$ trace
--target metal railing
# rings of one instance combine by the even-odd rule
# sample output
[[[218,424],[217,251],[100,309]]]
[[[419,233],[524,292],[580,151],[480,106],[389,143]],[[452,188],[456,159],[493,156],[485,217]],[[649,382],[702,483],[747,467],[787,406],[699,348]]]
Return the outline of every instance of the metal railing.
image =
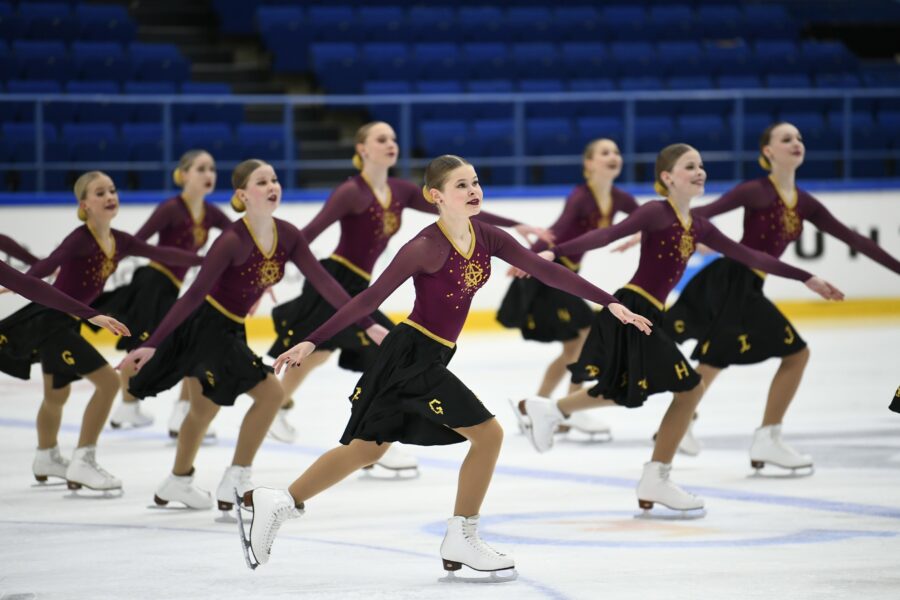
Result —
[[[0,103],[34,103],[34,161],[0,163],[3,170],[36,171],[36,190],[44,191],[46,172],[50,170],[83,170],[96,169],[169,172],[174,161],[175,140],[173,107],[179,105],[280,105],[282,110],[283,158],[273,162],[287,188],[295,187],[297,170],[306,169],[347,169],[347,159],[298,159],[294,136],[294,109],[305,107],[361,107],[392,105],[399,109],[399,121],[391,124],[397,129],[401,155],[397,165],[402,177],[409,177],[412,169],[424,167],[430,159],[411,156],[415,145],[413,107],[429,105],[473,105],[496,104],[509,106],[513,125],[513,152],[507,156],[467,157],[477,166],[513,168],[515,186],[526,184],[526,169],[531,166],[579,165],[580,155],[535,156],[526,154],[526,111],[530,105],[553,103],[560,105],[560,116],[566,116],[565,106],[580,103],[611,105],[621,111],[623,125],[622,152],[625,165],[624,181],[634,183],[637,165],[652,163],[657,152],[636,152],[635,126],[641,105],[651,102],[726,102],[730,104],[732,145],[728,151],[708,152],[699,147],[706,161],[733,161],[733,178],[738,181],[744,177],[744,162],[755,159],[757,151],[744,149],[744,122],[747,102],[759,100],[784,100],[791,101],[834,100],[839,102],[842,113],[842,147],[836,151],[808,149],[807,160],[834,160],[843,162],[843,180],[853,180],[852,159],[900,159],[900,149],[856,151],[853,147],[852,118],[855,102],[865,99],[900,98],[900,89],[815,89],[585,92],[391,95],[240,95],[217,97],[201,95],[5,94],[0,94]],[[160,161],[82,162],[48,162],[45,158],[44,133],[46,105],[51,103],[96,103],[130,105],[157,105],[161,108],[162,147]],[[169,177],[161,177],[160,186],[171,189]],[[222,167],[233,166],[228,161],[218,161]]]

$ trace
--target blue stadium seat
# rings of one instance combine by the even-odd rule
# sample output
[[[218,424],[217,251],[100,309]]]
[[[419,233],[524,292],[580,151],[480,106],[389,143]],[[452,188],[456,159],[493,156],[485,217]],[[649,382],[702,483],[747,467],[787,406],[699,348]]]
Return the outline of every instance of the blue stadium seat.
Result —
[[[525,148],[528,155],[557,155],[570,153],[577,142],[573,133],[571,120],[565,118],[536,118],[528,120],[525,125],[526,131]]]
[[[715,88],[712,77],[705,75],[693,75],[691,76],[675,76],[667,78],[666,85],[670,90],[706,90]]]
[[[392,41],[404,38],[406,33],[406,14],[402,6],[373,6],[363,5],[358,9],[357,18],[362,35],[366,40],[377,41]]]
[[[234,139],[231,126],[227,123],[204,123],[200,124],[184,123],[178,127],[178,138],[175,146],[176,150],[175,154],[179,155],[190,149],[203,148],[218,160],[222,161],[233,160],[240,160],[242,151]]]
[[[705,57],[704,62],[708,69],[717,75],[722,76],[758,74],[760,69],[759,65],[755,64],[749,48],[743,43],[726,42],[728,43],[707,43],[704,48]]]
[[[647,14],[643,6],[627,5],[611,5],[602,7],[600,19],[609,34],[615,39],[622,40],[631,40],[648,39],[648,35],[646,30]]]
[[[893,148],[900,148],[900,111],[880,111],[877,115],[877,125],[883,130],[890,141]]]
[[[238,104],[230,104],[214,101],[208,103],[175,105],[173,109],[176,122],[186,121],[199,122],[227,122],[233,126],[243,120],[243,107]],[[193,82],[186,82],[181,85],[181,93],[187,95],[197,95],[217,97],[230,96],[232,92],[230,85],[223,83]]]
[[[422,121],[419,125],[418,138],[420,147],[426,156],[436,156],[449,153],[453,154],[466,155],[468,132],[467,121],[460,119]]]
[[[797,23],[790,15],[784,6],[777,4],[745,4],[744,9],[744,17],[741,30],[745,38],[758,39],[764,38],[773,39],[791,39],[797,37]]]
[[[581,117],[576,120],[576,139],[582,146],[586,146],[590,142],[599,138],[609,138],[621,145],[624,141],[624,129],[623,120],[618,117]]]
[[[732,129],[722,117],[714,115],[682,115],[677,118],[676,122],[677,138],[702,151],[726,151],[733,149]]]
[[[729,75],[725,74],[716,78],[719,89],[757,89],[762,87],[762,82],[758,76],[753,74],[735,75]]]
[[[475,119],[509,119],[512,115],[512,106],[508,103],[495,103],[484,102],[467,106],[467,110]],[[469,93],[476,94],[503,93],[513,93],[515,89],[512,81],[507,79],[484,79],[482,80],[470,80],[466,82],[466,89]]]
[[[451,103],[438,103],[434,104],[422,104],[415,107],[416,118],[439,120],[462,116],[468,117],[470,105]],[[422,80],[414,82],[413,86],[416,93],[429,95],[438,94],[459,94],[464,92],[460,80]]]
[[[803,70],[798,60],[799,50],[797,44],[791,40],[767,40],[757,40],[754,46],[754,60],[760,66],[762,71],[769,74],[774,73],[799,72]]]
[[[503,29],[508,38],[514,41],[526,42],[553,39],[552,16],[550,10],[543,6],[512,6],[507,9],[503,25]]]
[[[385,80],[381,81],[366,81],[363,85],[363,93],[368,96],[389,94],[406,95],[412,93],[412,83],[406,80]],[[379,120],[394,124],[399,126],[400,112],[399,107],[395,104],[373,104],[367,106],[371,120]]]
[[[19,26],[18,35],[31,39],[70,41],[75,37],[77,30],[70,6],[64,3],[22,2],[19,6]]]
[[[620,77],[618,80],[618,85],[621,90],[632,91],[638,91],[659,90],[664,89],[664,85],[662,79],[658,77],[640,76],[634,77]]]
[[[560,5],[553,9],[552,31],[551,36],[554,41],[562,42],[567,41],[590,41],[601,39],[602,26],[599,11],[592,6],[580,6]]]
[[[172,82],[155,82],[133,81],[126,81],[123,85],[124,94],[145,95],[150,95],[154,94],[165,95],[171,95],[176,93],[176,85]],[[154,121],[158,123],[162,120],[162,110],[160,104],[157,103],[153,104],[137,104],[131,105],[131,119],[138,121]]]
[[[433,79],[437,80],[464,79],[466,74],[466,68],[461,58],[459,45],[453,43],[445,42],[428,42],[414,44],[411,49],[410,70],[409,76],[419,79]]]
[[[500,42],[512,41],[511,36],[506,33],[503,12],[497,7],[485,5],[483,6],[462,6],[458,9],[456,31],[461,34],[466,41],[494,40]]]
[[[702,3],[697,6],[695,15],[698,38],[713,40],[718,39],[732,39],[741,36],[741,24],[743,20],[743,15],[739,7],[732,5],[714,5]]]
[[[62,82],[71,78],[71,62],[68,57],[65,45],[60,41],[49,41],[15,40],[13,44],[13,52],[18,62],[20,76],[27,79],[52,80]]]
[[[7,94],[56,94],[61,92],[61,86],[58,81],[48,80],[8,80],[6,86]],[[22,120],[33,121],[35,117],[35,106],[33,102],[4,103],[5,117],[17,121]],[[45,120],[53,122],[61,122],[70,116],[67,110],[71,111],[71,105],[45,102],[43,106]]]
[[[278,72],[302,72],[308,70],[308,47],[313,38],[311,25],[306,19],[302,9],[294,6],[260,6],[256,14],[257,25],[260,35],[266,46],[272,53],[274,58],[273,69]]]
[[[610,53],[617,73],[621,76],[627,77],[650,76],[660,75],[662,71],[656,59],[656,50],[651,42],[622,41],[610,43]]]
[[[748,113],[744,115],[743,124],[743,146],[745,150],[759,150],[759,139],[765,129],[775,121],[772,115],[767,113]]]
[[[360,49],[360,60],[368,79],[396,79],[399,73],[409,73],[409,60],[408,56],[410,52],[408,45],[404,43],[388,42],[375,42],[362,45]]]
[[[800,42],[798,62],[805,71],[813,71],[819,74],[824,73],[841,73],[854,70],[857,66],[857,61],[850,51],[839,41],[804,40]]]
[[[771,73],[766,76],[766,86],[770,88],[809,88],[812,84],[809,75],[802,73]]]
[[[407,21],[407,34],[412,42],[434,41],[454,41],[456,34],[454,27],[456,19],[454,10],[449,6],[438,6],[416,5],[408,10]]]
[[[666,146],[677,141],[675,134],[675,125],[672,116],[641,116],[635,120],[635,150],[639,152],[656,153]]]
[[[827,88],[857,88],[862,86],[862,82],[859,76],[854,73],[836,73],[832,74],[827,73],[816,75],[815,80],[816,87]]]
[[[71,50],[75,71],[75,75],[78,79],[87,80],[116,81],[121,82],[127,79],[131,72],[131,65],[121,45],[116,42],[76,41],[72,43]]]
[[[77,104],[72,104],[72,118],[80,122],[96,122],[107,121],[117,124],[127,121],[131,113],[130,105],[105,102],[85,102]],[[66,86],[66,92],[72,94],[94,94],[117,95],[122,91],[118,81],[80,81],[74,80],[68,82]]]
[[[241,0],[210,0],[217,15],[221,32],[230,35],[251,35],[255,32],[254,23],[254,18],[259,4],[258,0],[251,1]]]
[[[344,43],[316,42],[310,45],[310,56],[313,69],[318,79],[326,90],[331,93],[357,93],[361,88],[364,70],[358,56],[357,44]]]
[[[258,158],[268,161],[284,160],[284,127],[279,124],[239,124],[236,129],[236,136],[242,152],[241,159]]]
[[[129,15],[125,6],[119,5],[92,5],[80,3],[75,6],[75,13],[79,22],[78,39],[83,40],[91,40],[124,43],[129,43],[134,39],[136,32],[136,25]]]
[[[680,40],[682,41],[662,41],[657,44],[656,59],[664,72],[676,76],[683,76],[687,73],[695,73],[703,63],[703,50],[698,42]]]
[[[477,119],[473,121],[472,134],[480,147],[480,156],[507,156],[512,154],[514,129],[513,121],[509,119]]]
[[[462,61],[470,79],[494,79],[498,74],[507,72],[508,58],[508,49],[506,44],[494,42],[476,42],[463,45],[462,53]]]
[[[18,16],[14,13],[11,2],[0,2],[0,40],[12,39],[16,32],[21,30],[20,22]]]
[[[163,131],[161,125],[149,123],[124,123],[121,129],[121,137],[127,148],[127,156],[130,161],[151,162],[157,162],[163,160]],[[135,177],[139,189],[159,189],[164,186],[170,175],[168,170],[164,169],[162,175],[159,169],[135,170]]]
[[[141,81],[168,82],[180,83],[190,78],[190,66],[175,44],[161,44],[134,42],[129,45],[129,51],[132,61],[132,78]]]
[[[579,78],[568,80],[569,87],[570,91],[577,92],[612,91],[617,89],[615,80],[610,78]]]
[[[356,16],[352,6],[313,5],[308,8],[307,16],[312,32],[328,32],[328,39],[341,39],[350,42],[356,41]]]
[[[520,78],[534,78],[532,79],[560,77],[559,60],[555,44],[544,42],[524,42],[512,44],[510,54],[510,60],[513,76]]]
[[[614,74],[609,72],[608,65],[610,59],[607,45],[601,42],[566,42],[560,46],[560,59],[564,76],[572,78],[609,77]]]
[[[650,38],[657,40],[675,40],[690,39],[696,37],[696,33],[694,29],[695,18],[691,6],[684,4],[666,4],[657,4],[650,7],[646,28]]]

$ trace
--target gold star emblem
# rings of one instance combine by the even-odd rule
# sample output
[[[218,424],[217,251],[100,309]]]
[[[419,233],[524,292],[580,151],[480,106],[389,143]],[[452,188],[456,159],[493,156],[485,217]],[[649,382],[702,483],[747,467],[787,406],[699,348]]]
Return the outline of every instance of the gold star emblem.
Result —
[[[194,243],[195,248],[201,248],[206,243],[208,231],[200,224],[195,224],[192,231],[193,235]]]
[[[399,226],[397,216],[393,212],[385,211],[382,218],[382,233],[384,237],[390,237],[396,232]]]
[[[484,278],[484,272],[482,267],[478,263],[474,262],[468,262],[465,266],[463,274],[464,281],[467,288],[474,288],[481,284]]]
[[[793,236],[799,231],[801,223],[796,211],[790,208],[785,208],[785,209],[782,215],[782,225],[784,230],[789,236]]]
[[[277,261],[268,259],[262,262],[258,269],[258,274],[257,285],[260,287],[269,287],[281,280],[282,276],[281,266]]]
[[[693,253],[695,249],[695,242],[693,236],[686,230],[682,235],[679,244],[679,250],[681,257],[684,261],[687,261]]]
[[[100,269],[100,277],[103,282],[116,270],[116,263],[112,260],[108,258],[104,258],[101,264]]]

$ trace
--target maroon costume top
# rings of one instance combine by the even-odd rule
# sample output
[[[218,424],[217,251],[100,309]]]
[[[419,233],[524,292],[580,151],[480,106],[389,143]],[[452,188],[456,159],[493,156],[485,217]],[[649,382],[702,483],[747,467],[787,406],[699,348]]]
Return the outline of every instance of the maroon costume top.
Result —
[[[154,260],[188,267],[200,264],[201,258],[193,254],[174,248],[163,248],[151,245],[127,233],[112,228],[113,247],[109,253],[104,250],[88,225],[82,225],[69,234],[57,248],[46,258],[35,263],[28,272],[29,275],[42,278],[48,276],[59,266],[60,271],[54,284],[55,288],[86,304],[93,302],[102,291],[106,280],[116,269],[119,262],[127,256],[141,256]]]
[[[792,207],[782,198],[769,176],[741,183],[712,203],[692,210],[693,214],[709,218],[737,208],[744,208],[744,234],[740,243],[776,257],[782,256],[788,244],[800,236],[804,220],[808,220],[819,229],[843,241],[855,250],[867,256],[896,273],[900,273],[900,262],[885,251],[870,239],[850,229],[841,223],[813,196],[797,187],[796,204]]]
[[[22,273],[0,261],[0,285],[32,301],[42,305],[86,319],[91,318],[99,314],[96,310],[74,299],[41,280]]]
[[[809,273],[786,264],[766,254],[741,245],[725,236],[704,217],[696,215],[692,210],[690,222],[684,223],[669,201],[654,201],[643,205],[622,222],[607,228],[590,232],[554,248],[554,253],[566,255],[601,247],[623,237],[642,231],[641,250],[638,268],[627,287],[641,294],[662,310],[669,293],[682,276],[688,260],[693,253],[699,241],[728,256],[753,268],[804,282],[813,276]]]
[[[19,244],[14,240],[6,235],[0,234],[0,251],[9,255],[16,259],[29,265],[31,265],[38,261],[38,258],[33,255],[26,249]]]
[[[331,258],[338,261],[367,279],[371,279],[371,272],[377,259],[384,251],[389,240],[400,228],[403,210],[409,208],[437,215],[437,207],[425,200],[421,188],[404,180],[388,178],[387,182],[390,193],[388,205],[383,205],[377,198],[367,180],[360,174],[350,178],[336,189],[328,199],[322,209],[301,231],[308,242],[312,242],[328,227],[336,221],[340,220],[340,240]],[[480,218],[485,222],[504,227],[516,226],[518,222],[488,213],[482,213]]]
[[[135,234],[137,238],[146,241],[158,232],[158,245],[178,248],[196,253],[204,246],[208,238],[208,233],[211,228],[225,229],[232,223],[224,212],[211,203],[203,201],[200,219],[195,219],[183,198],[179,195],[159,204],[146,222]],[[150,266],[159,270],[170,278],[179,288],[187,272],[186,266],[153,262]]]
[[[567,198],[563,212],[554,224],[548,229],[555,235],[555,244],[561,244],[593,230],[610,226],[616,213],[621,211],[630,214],[639,207],[632,195],[616,187],[611,188],[611,204],[608,212],[603,211],[599,198],[590,185],[586,183],[576,187]],[[570,269],[577,270],[583,257],[583,253],[559,257],[560,261]],[[531,247],[536,253],[551,247],[545,242],[539,240]]]
[[[288,222],[273,218],[275,232],[272,249],[267,251],[260,246],[245,217],[235,222],[216,239],[206,256],[197,277],[187,292],[179,299],[143,346],[156,347],[205,300],[226,316],[242,324],[252,306],[259,300],[266,289],[274,285],[283,278],[285,263],[289,260],[295,263],[331,306],[338,308],[349,300],[349,295],[327,272],[314,257],[299,230]],[[358,325],[364,329],[374,324],[370,317],[358,321]]]
[[[560,265],[542,259],[518,243],[507,233],[493,226],[477,221],[470,221],[471,246],[461,250],[451,241],[439,222],[428,226],[402,247],[385,271],[372,286],[358,295],[309,336],[307,340],[317,345],[349,325],[355,319],[372,312],[398,287],[408,278],[413,277],[416,297],[412,312],[404,322],[443,344],[453,346],[465,322],[473,295],[487,280],[490,274],[490,258],[496,256],[532,274],[545,283],[604,305],[618,302],[615,298]]]

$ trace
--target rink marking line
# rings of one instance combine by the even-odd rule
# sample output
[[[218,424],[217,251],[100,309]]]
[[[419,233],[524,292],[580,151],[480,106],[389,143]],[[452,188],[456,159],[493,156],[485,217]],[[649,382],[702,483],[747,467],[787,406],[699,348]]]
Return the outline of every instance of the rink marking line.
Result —
[[[103,523],[88,523],[37,521],[23,521],[0,519],[1,524],[52,527],[68,527],[74,529],[110,529],[156,531],[211,534],[221,536],[234,537],[234,533],[218,530],[184,527]],[[318,544],[342,546],[359,549],[396,554],[435,561],[434,555],[387,547],[374,545],[302,536],[283,535],[278,538],[299,542],[310,542]],[[569,600],[568,596],[546,584],[524,577],[520,575],[517,580],[525,584],[548,598],[555,600]]]
[[[849,502],[834,501],[701,486],[683,486],[698,495],[719,499],[813,510],[900,520],[900,508]],[[637,483],[635,479],[502,465],[497,465],[494,474],[545,481],[561,481],[586,485],[634,489]],[[167,434],[146,430],[121,429],[117,430],[106,429],[103,436],[130,437],[145,440],[156,440],[171,441]],[[292,454],[320,456],[326,449],[311,446],[271,444],[264,446],[261,450]],[[449,470],[458,471],[460,462],[417,456],[420,465]],[[0,427],[19,428],[34,428],[33,421],[20,419],[0,418]],[[81,426],[63,424],[60,430],[78,435]],[[233,447],[237,441],[220,437],[216,444],[225,447]]]

